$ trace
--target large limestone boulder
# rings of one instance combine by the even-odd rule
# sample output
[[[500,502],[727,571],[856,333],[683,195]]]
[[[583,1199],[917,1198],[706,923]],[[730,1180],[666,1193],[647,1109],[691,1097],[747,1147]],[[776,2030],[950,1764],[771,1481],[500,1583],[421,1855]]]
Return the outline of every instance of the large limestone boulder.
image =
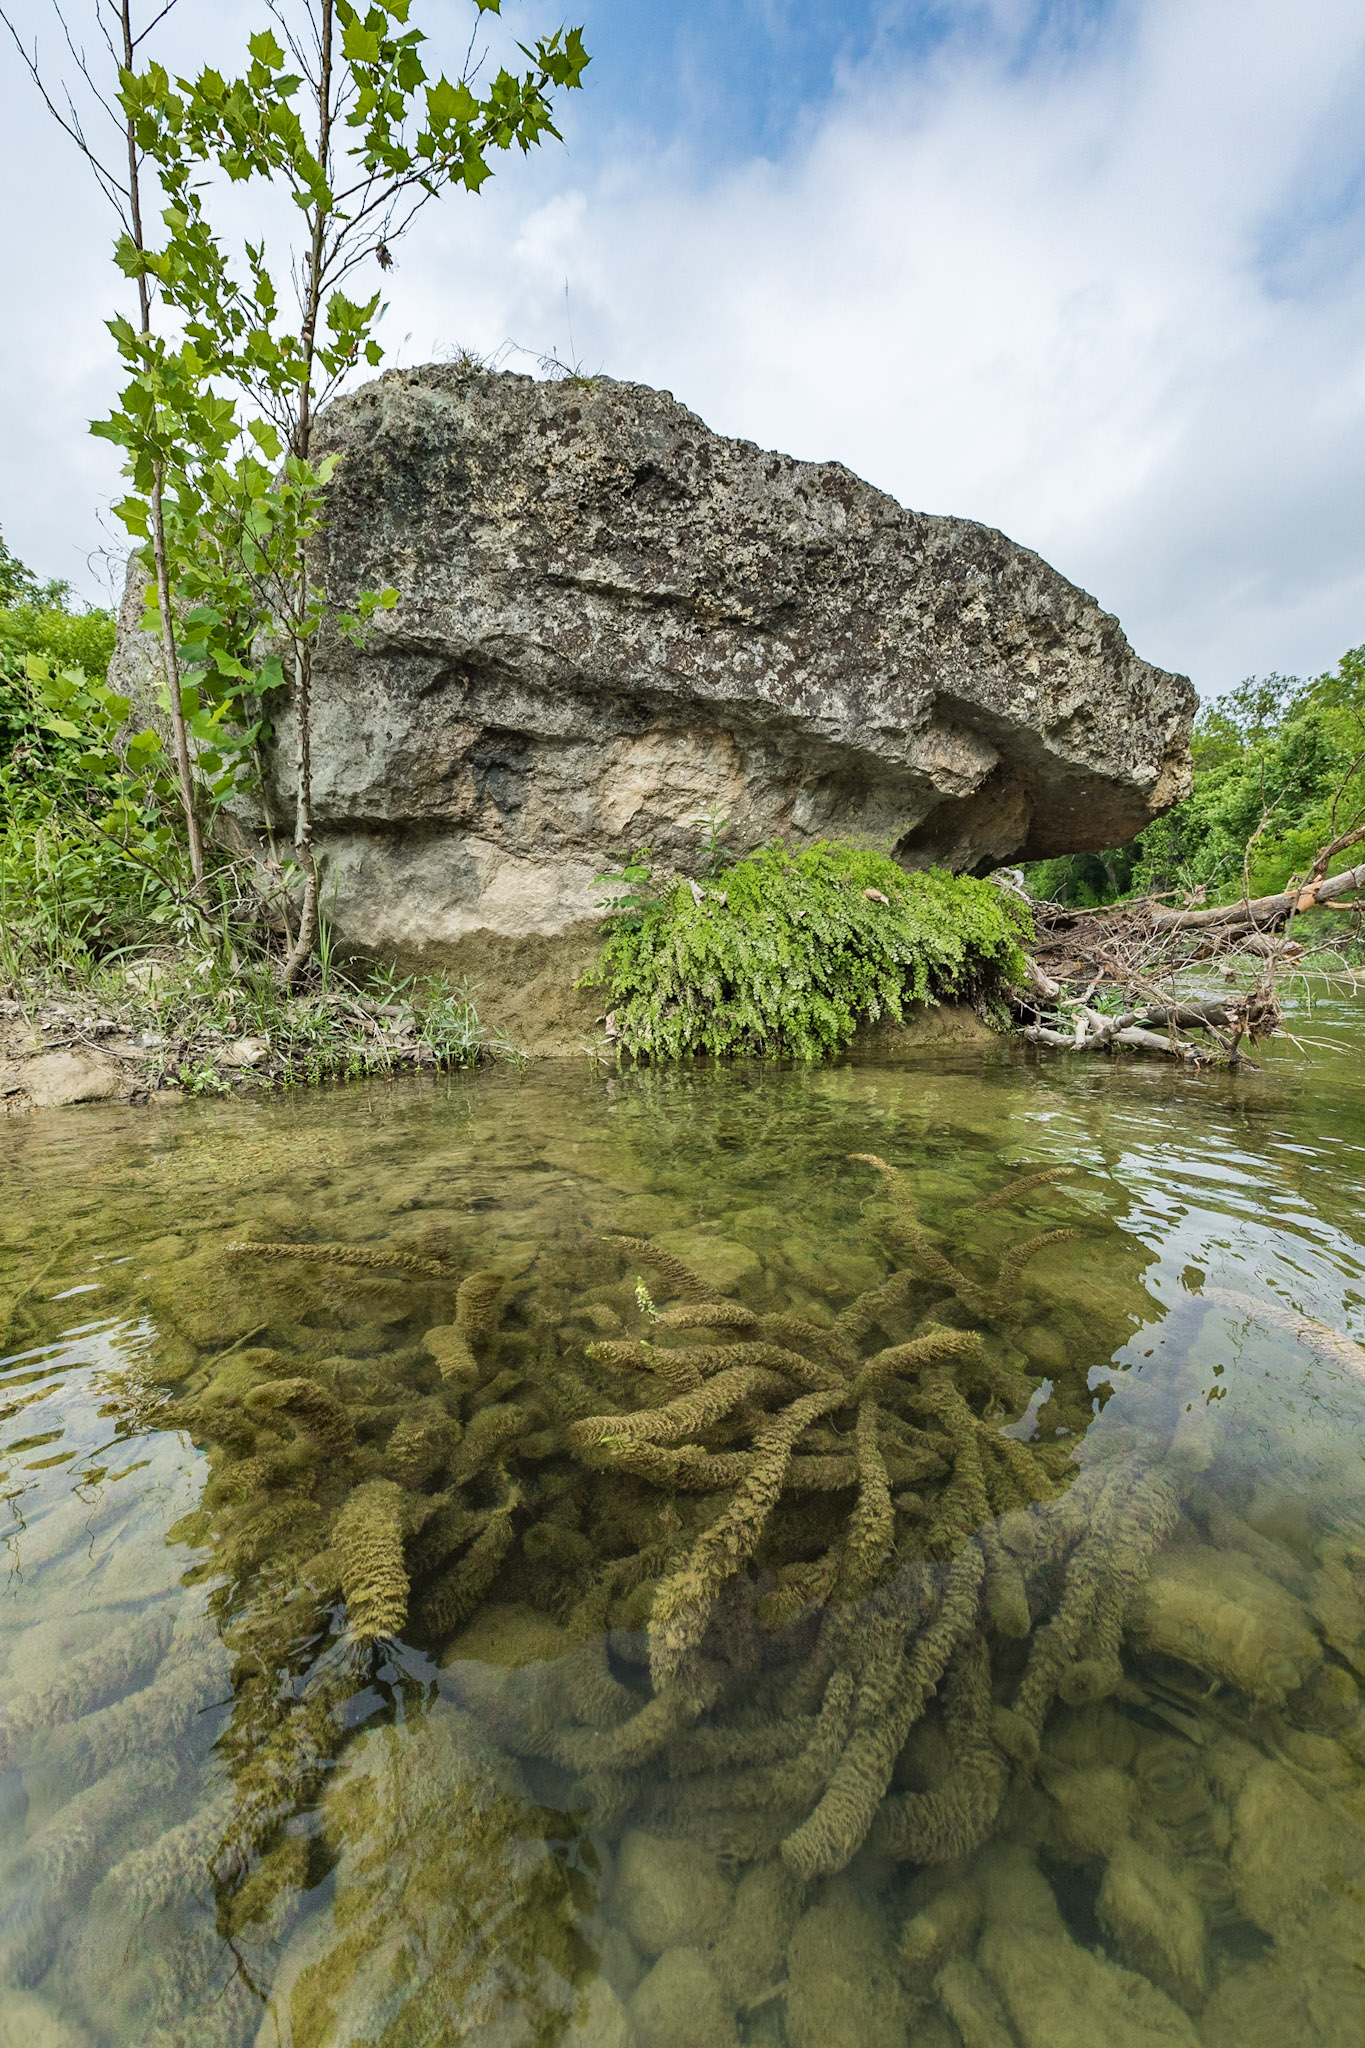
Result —
[[[599,875],[645,844],[662,867],[697,869],[709,813],[730,814],[729,846],[839,834],[893,847],[905,863],[985,871],[1007,861],[1119,844],[1187,790],[1191,685],[1136,658],[1114,619],[1030,551],[971,521],[910,512],[836,463],[805,463],[716,435],[667,393],[607,379],[554,382],[441,365],[390,373],[328,408],[323,438],[340,456],[322,570],[335,600],[392,583],[402,596],[359,650],[340,640],[320,647],[313,747],[316,814],[341,936],[378,953],[455,967],[523,992],[521,1007],[542,1026],[572,1023],[571,970],[591,956]],[[288,819],[296,737],[287,703],[277,708],[270,807]]]

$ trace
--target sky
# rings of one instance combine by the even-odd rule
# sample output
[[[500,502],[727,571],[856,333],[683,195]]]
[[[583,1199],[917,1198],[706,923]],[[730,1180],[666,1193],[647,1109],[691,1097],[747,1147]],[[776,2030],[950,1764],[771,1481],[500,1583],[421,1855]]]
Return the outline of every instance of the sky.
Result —
[[[563,142],[505,161],[477,199],[462,194],[427,209],[385,276],[388,361],[415,364],[467,349],[536,375],[543,357],[671,390],[714,429],[809,459],[837,459],[910,507],[983,520],[1036,550],[1118,616],[1138,652],[1214,694],[1252,673],[1316,674],[1365,638],[1365,11],[1356,0],[633,0],[507,0],[495,41],[581,21],[593,62],[562,118]],[[9,287],[0,332],[0,525],[13,552],[97,598],[119,547],[117,456],[85,431],[118,387],[104,319],[124,302],[108,256],[112,218],[7,51],[0,50],[0,178],[10,196],[0,240]],[[168,62],[231,57],[266,16],[263,0],[182,0],[165,28]],[[413,0],[437,54],[458,63],[474,12],[470,0]],[[44,0],[13,0],[10,12],[51,61],[61,54]]]

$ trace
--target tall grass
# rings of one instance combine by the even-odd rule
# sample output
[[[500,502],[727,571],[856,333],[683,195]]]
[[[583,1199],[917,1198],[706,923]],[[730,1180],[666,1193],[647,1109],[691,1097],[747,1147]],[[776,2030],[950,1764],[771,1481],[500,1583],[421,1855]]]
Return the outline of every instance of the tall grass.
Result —
[[[348,966],[324,917],[315,957],[296,990],[281,988],[278,966],[290,943],[288,878],[210,844],[205,879],[195,886],[185,842],[184,820],[155,735],[131,733],[128,700],[111,693],[104,679],[115,633],[111,613],[71,611],[61,586],[43,586],[2,550],[0,564],[21,601],[0,602],[0,984],[27,1009],[76,1007],[88,1024],[140,1033],[161,1076],[202,1092],[226,1088],[239,1073],[292,1082],[390,1071],[400,1066],[467,1066],[492,1052],[518,1058],[504,1038],[481,1025],[471,991],[440,974],[416,977]],[[239,1051],[243,1040],[254,1041],[245,1069]]]
[[[261,896],[253,864],[217,854],[202,889],[195,892],[179,840],[125,844],[69,801],[34,799],[0,816],[0,977],[5,993],[26,1005],[76,1005],[90,1020],[121,1027],[153,1040],[153,1068],[163,1078],[203,1093],[231,1086],[233,1045],[249,1039],[262,1048],[251,1071],[278,1081],[309,1082],[417,1067],[465,1067],[491,1054],[516,1058],[510,1042],[480,1023],[472,991],[439,974],[415,976],[352,966],[341,958],[327,922],[309,977],[292,993],[280,987],[277,961],[285,942],[283,891],[273,904]]]

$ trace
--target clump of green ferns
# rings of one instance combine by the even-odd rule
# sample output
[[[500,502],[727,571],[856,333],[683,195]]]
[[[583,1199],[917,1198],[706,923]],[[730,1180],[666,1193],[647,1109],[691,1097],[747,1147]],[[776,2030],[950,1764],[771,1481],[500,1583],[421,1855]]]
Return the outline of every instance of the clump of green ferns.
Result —
[[[1031,937],[1026,906],[987,882],[934,869],[907,874],[887,853],[823,840],[798,851],[779,843],[760,848],[703,886],[683,879],[652,897],[638,886],[609,917],[607,939],[586,984],[608,989],[618,1043],[633,1054],[668,1060],[702,1054],[826,1058],[846,1046],[860,1023],[889,1017],[899,1022],[912,1001],[988,1001],[1024,974],[1021,940]],[[630,881],[650,881],[645,855],[629,871]]]

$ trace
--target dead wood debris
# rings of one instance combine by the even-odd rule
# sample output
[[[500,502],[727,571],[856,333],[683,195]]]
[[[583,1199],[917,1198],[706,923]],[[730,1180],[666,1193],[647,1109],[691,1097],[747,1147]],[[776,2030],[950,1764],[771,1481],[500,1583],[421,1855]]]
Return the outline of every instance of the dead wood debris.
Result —
[[[1191,898],[1179,906],[1160,896],[1083,910],[1030,898],[1037,936],[1026,988],[1016,992],[1014,1008],[1020,1034],[1031,1043],[1063,1051],[1110,1052],[1119,1047],[1166,1056],[1191,1065],[1254,1066],[1246,1049],[1280,1030],[1279,977],[1302,959],[1306,948],[1293,936],[1294,920],[1312,910],[1365,911],[1365,862],[1329,877],[1330,862],[1347,847],[1365,838],[1365,826],[1339,837],[1318,852],[1307,877],[1272,895],[1208,907]],[[1177,978],[1192,967],[1216,961],[1228,986],[1225,995],[1192,996],[1176,988]],[[1023,893],[1022,877],[1015,871],[998,879]],[[1255,969],[1251,983],[1238,985],[1238,964]],[[1354,987],[1361,980],[1345,970]]]

